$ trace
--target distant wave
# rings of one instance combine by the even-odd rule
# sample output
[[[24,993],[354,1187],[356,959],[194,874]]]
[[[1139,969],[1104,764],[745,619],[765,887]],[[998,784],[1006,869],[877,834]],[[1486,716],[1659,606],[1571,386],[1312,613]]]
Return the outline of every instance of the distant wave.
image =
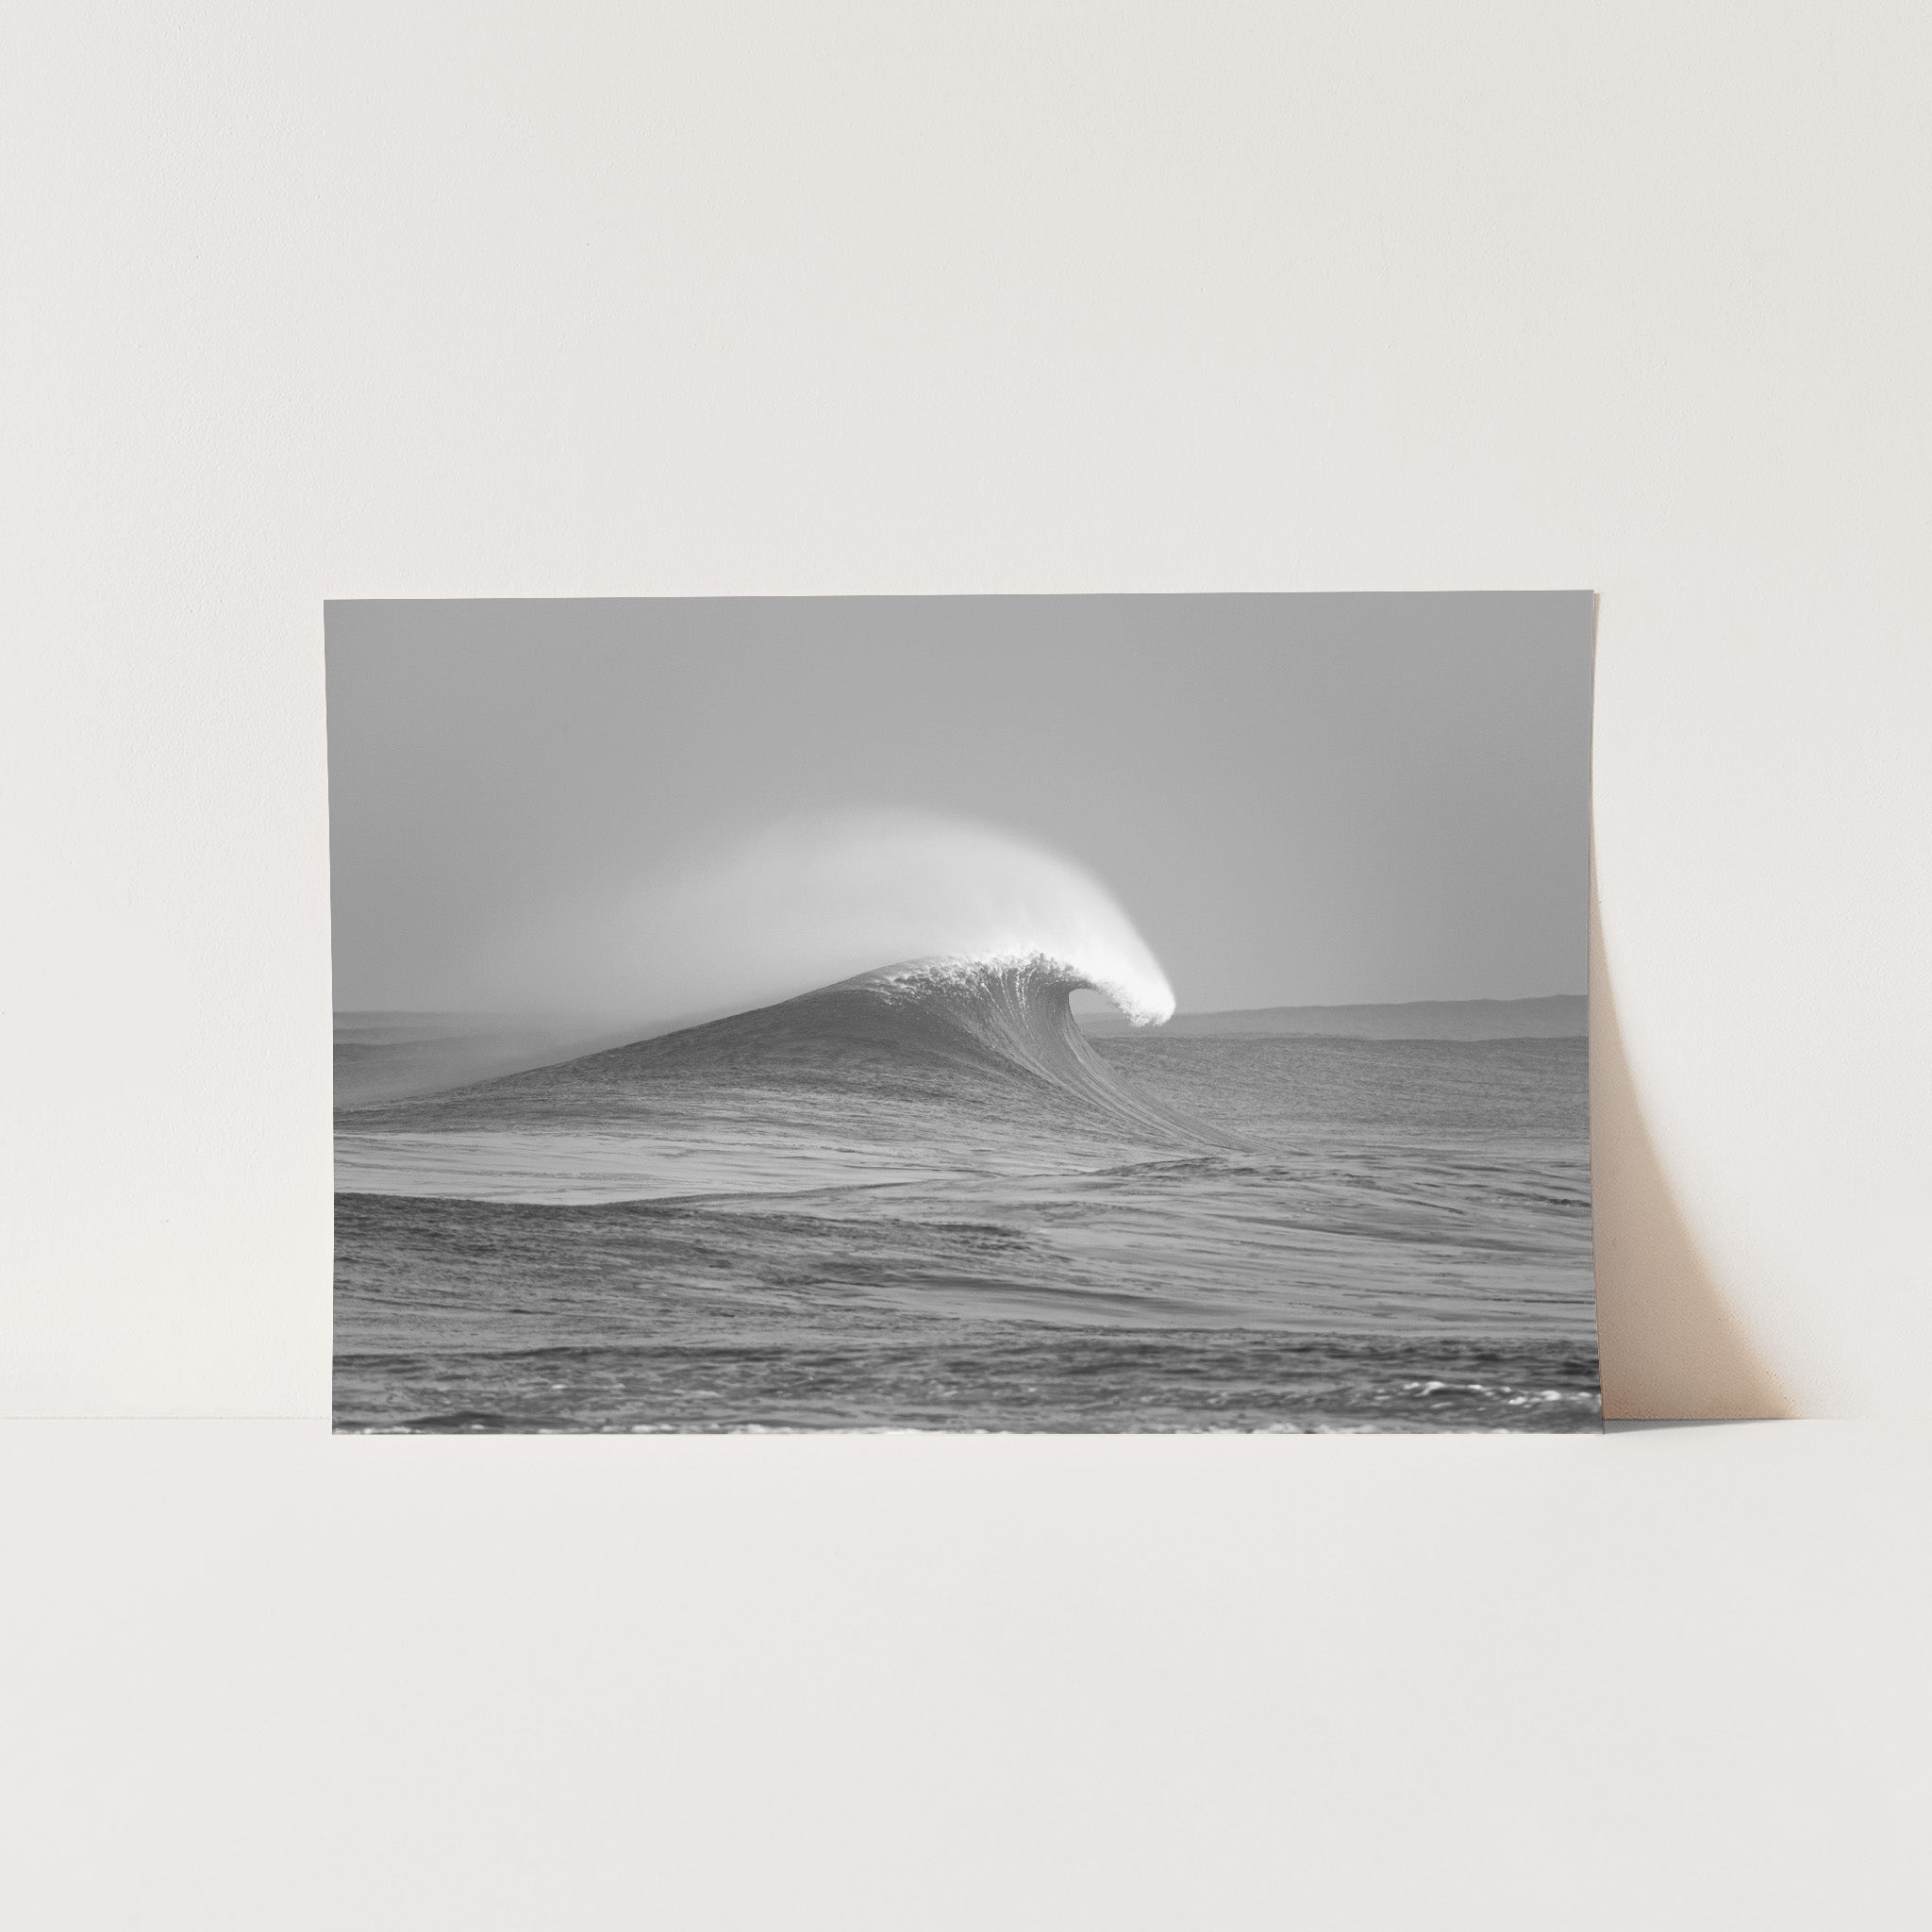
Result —
[[[1002,972],[1038,960],[1105,996],[1136,1024],[1163,1022],[1174,1011],[1174,994],[1154,953],[1107,887],[1074,861],[1004,831],[965,821],[900,811],[800,817],[526,920],[473,966],[477,976],[458,1001],[507,1010],[597,1013],[607,1035],[620,1020],[642,1029],[761,1006],[874,971],[881,961],[941,958]]]

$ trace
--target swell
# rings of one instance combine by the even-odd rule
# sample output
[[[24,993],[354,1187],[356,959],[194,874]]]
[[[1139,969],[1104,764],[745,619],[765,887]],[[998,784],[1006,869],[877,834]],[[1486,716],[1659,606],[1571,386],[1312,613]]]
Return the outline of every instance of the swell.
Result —
[[[942,1130],[951,1117],[1017,1130],[1105,1132],[1165,1145],[1232,1147],[1236,1142],[1128,1085],[1091,1049],[1073,1016],[1070,995],[1092,983],[1069,963],[1036,954],[1000,959],[925,959],[880,969],[763,1008],[425,1100],[356,1111],[358,1125],[430,1128],[512,1123],[530,1126],[631,1118],[667,1128],[679,1120],[819,1123],[827,1134],[873,1129],[894,1116],[924,1134]]]

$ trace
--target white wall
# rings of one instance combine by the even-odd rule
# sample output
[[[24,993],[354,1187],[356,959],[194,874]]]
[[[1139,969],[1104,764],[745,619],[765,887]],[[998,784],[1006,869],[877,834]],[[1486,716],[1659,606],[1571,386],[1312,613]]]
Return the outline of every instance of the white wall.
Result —
[[[1921,8],[441,8],[15,9],[0,71],[5,224],[4,826],[15,940],[6,950],[10,1290],[0,1324],[0,1403],[17,1412],[324,1412],[328,1325],[326,829],[319,608],[328,594],[1584,586],[1601,589],[1596,838],[1607,968],[1627,1063],[1620,1091],[1682,1213],[1681,1293],[1624,1260],[1665,1211],[1627,1160],[1602,1184],[1607,1380],[1620,1406],[1920,1413],[1932,1313],[1917,1209],[1932,1177],[1928,1139],[1926,654],[1927,26]]]

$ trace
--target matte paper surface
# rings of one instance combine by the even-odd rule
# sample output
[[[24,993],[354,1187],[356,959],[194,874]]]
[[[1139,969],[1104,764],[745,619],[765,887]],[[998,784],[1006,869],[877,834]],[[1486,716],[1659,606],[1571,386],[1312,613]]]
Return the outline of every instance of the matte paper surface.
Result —
[[[1592,598],[1544,594],[334,603],[326,611],[337,1027],[335,1423],[358,1430],[1580,1428],[1600,1423],[1591,1249],[1586,952]]]

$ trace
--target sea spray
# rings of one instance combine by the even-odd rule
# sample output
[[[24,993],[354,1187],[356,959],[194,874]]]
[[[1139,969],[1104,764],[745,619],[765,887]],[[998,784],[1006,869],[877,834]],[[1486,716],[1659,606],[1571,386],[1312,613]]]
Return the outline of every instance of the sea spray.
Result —
[[[901,811],[797,817],[693,856],[591,902],[557,906],[546,917],[506,936],[477,969],[491,1004],[522,1010],[574,1010],[644,1028],[756,1008],[901,961],[940,959],[997,967],[1045,959],[1071,983],[1093,988],[1140,1025],[1170,1018],[1175,995],[1152,950],[1107,887],[1074,861],[1008,832],[967,821]]]

